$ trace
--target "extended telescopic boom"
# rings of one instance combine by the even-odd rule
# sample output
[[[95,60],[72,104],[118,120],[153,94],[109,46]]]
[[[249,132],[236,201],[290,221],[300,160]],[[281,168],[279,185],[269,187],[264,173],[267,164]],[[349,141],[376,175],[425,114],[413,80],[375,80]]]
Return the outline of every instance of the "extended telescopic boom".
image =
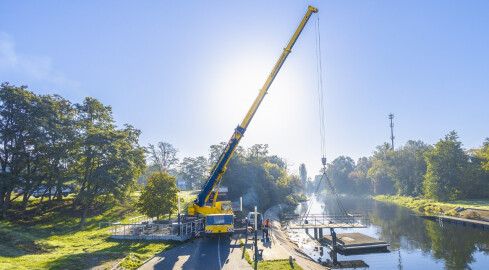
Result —
[[[200,213],[199,208],[203,207],[208,200],[211,193],[219,182],[226,169],[226,167],[231,157],[244,134],[250,122],[272,83],[286,59],[299,36],[306,24],[312,14],[318,12],[318,10],[310,5],[305,15],[294,34],[287,45],[274,67],[251,107],[240,125],[235,130],[231,138],[227,144],[217,163],[215,165],[211,173],[211,174],[197,198],[194,202],[194,205],[189,207],[189,212],[191,212],[191,207],[196,212]]]

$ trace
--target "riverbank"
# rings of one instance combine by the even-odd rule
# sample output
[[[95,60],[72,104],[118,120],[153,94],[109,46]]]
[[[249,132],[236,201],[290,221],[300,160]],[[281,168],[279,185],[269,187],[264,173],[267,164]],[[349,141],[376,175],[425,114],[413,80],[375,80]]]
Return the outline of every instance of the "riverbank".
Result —
[[[284,204],[279,204],[267,210],[264,214],[264,218],[270,218],[271,222],[274,241],[277,241],[278,245],[291,255],[290,256],[299,267],[292,269],[302,269],[313,270],[328,269],[316,262],[303,251],[302,251],[297,243],[290,239],[285,231],[282,227],[281,222],[281,217],[289,206]]]
[[[375,200],[395,204],[409,208],[421,215],[438,215],[451,216],[471,220],[484,220],[489,221],[489,199],[469,200],[462,200],[443,202],[438,202],[430,199],[420,198],[416,198],[405,196],[399,196],[379,195],[372,198]]]

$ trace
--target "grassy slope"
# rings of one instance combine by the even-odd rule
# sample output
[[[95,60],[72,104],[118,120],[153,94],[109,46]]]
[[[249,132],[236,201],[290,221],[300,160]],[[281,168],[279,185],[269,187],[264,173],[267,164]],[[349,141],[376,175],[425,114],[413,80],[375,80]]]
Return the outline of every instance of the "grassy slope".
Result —
[[[110,234],[104,229],[98,230],[99,222],[104,221],[127,221],[127,219],[139,215],[133,209],[134,197],[121,205],[115,206],[105,211],[100,211],[87,219],[87,226],[81,231],[77,226],[80,218],[73,215],[60,205],[56,206],[44,216],[25,221],[20,220],[0,221],[0,269],[84,269],[101,264],[106,261],[123,260],[121,266],[125,268],[136,268],[145,260],[164,250],[179,244],[177,242],[167,241],[145,241],[113,240],[109,238]]]
[[[439,207],[445,210],[457,207],[486,209],[489,210],[489,199],[467,200],[461,200],[445,202],[438,202],[433,200],[421,198],[416,198],[404,196],[395,196],[383,195],[379,195],[374,197],[375,200],[381,201],[389,203],[393,203],[407,207],[412,209],[420,213],[423,213],[426,206],[430,206]]]

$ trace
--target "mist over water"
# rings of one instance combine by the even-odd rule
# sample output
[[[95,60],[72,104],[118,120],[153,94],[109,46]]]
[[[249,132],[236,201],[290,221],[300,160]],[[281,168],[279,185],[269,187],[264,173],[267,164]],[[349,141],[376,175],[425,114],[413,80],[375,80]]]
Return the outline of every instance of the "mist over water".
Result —
[[[338,261],[362,260],[373,269],[488,269],[489,261],[489,231],[447,223],[441,223],[421,218],[409,209],[397,205],[380,202],[367,198],[341,197],[341,202],[348,212],[361,213],[368,217],[367,228],[335,229],[336,234],[358,232],[381,240],[390,244],[389,253],[376,253],[345,256],[338,253]],[[312,203],[310,214],[339,214],[340,210],[332,195],[323,195],[297,206],[296,213],[301,214],[307,210],[308,203]],[[302,230],[295,230],[290,234],[296,241],[300,242],[299,246],[314,259],[324,261],[331,258],[328,253],[329,249],[325,248],[322,256],[313,241],[305,241],[311,238]],[[329,230],[323,229],[323,235],[329,235]],[[314,231],[310,230],[309,234],[313,235]]]

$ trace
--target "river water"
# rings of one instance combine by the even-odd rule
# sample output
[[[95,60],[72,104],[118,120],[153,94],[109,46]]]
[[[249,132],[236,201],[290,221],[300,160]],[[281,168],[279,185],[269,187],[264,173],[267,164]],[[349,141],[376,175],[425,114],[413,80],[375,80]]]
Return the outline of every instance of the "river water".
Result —
[[[348,212],[361,213],[368,217],[367,228],[335,229],[336,234],[358,232],[382,240],[390,244],[389,252],[345,256],[338,254],[338,261],[362,260],[373,269],[489,269],[489,230],[485,230],[423,219],[407,208],[396,205],[379,202],[369,198],[356,198],[342,197],[341,202]],[[317,199],[313,199],[298,206],[296,212],[300,214],[304,213],[308,207],[308,203],[312,203],[311,214],[335,214],[340,213],[339,208],[332,196],[325,195]],[[288,235],[297,241],[302,249],[312,257],[317,260],[331,259],[326,249],[322,256],[313,241],[307,236],[303,230],[295,230]],[[329,230],[324,229],[324,235],[329,234]]]

